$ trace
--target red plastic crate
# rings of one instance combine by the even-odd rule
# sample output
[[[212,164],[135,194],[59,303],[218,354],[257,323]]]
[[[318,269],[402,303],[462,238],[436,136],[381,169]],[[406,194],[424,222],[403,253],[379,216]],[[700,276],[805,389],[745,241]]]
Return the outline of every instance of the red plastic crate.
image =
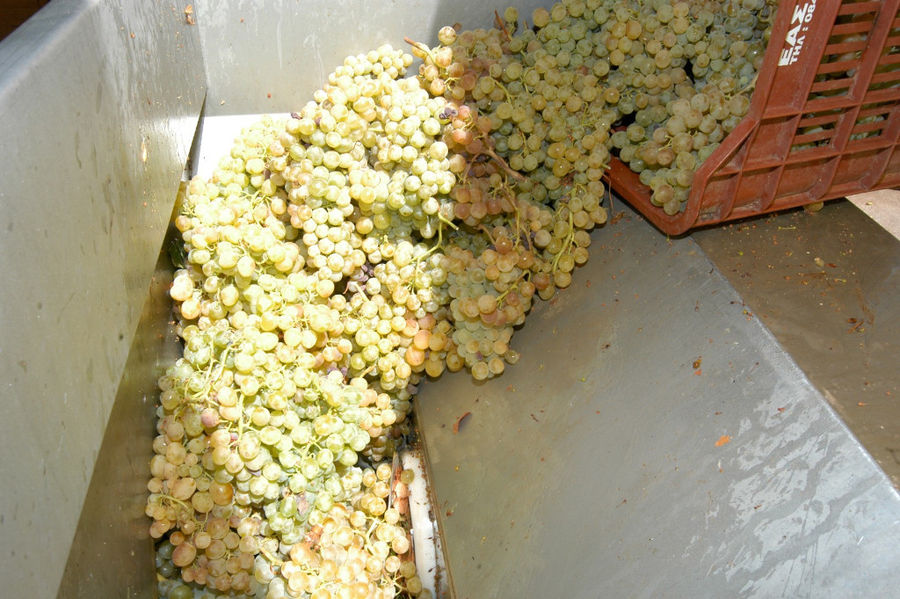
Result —
[[[900,0],[864,1],[801,0],[780,2],[748,114],[697,171],[684,211],[671,217],[650,202],[650,191],[624,163],[614,159],[608,174],[612,188],[664,232],[675,235],[697,227],[804,205],[874,189],[900,187],[900,18],[897,13]],[[813,127],[821,130],[803,133]]]

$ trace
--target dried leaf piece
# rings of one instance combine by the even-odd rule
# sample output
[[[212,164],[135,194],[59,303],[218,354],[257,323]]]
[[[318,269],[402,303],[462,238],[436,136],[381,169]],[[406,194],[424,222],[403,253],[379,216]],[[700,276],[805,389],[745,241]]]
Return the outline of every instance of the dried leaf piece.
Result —
[[[723,435],[716,441],[715,445],[716,447],[720,447],[730,442],[732,438],[728,435]]]
[[[462,422],[472,413],[467,411],[457,419],[453,426],[453,432],[454,434],[458,433]]]

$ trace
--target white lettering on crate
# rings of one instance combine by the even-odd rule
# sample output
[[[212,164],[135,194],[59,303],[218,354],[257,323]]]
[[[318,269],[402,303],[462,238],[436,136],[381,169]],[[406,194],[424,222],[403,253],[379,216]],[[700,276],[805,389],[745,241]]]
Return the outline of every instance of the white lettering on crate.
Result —
[[[804,44],[806,32],[809,30],[809,24],[813,17],[816,7],[816,0],[809,0],[809,1],[795,7],[790,24],[791,26],[786,35],[785,40],[785,45],[782,50],[779,59],[778,66],[787,66],[795,63],[799,58]]]

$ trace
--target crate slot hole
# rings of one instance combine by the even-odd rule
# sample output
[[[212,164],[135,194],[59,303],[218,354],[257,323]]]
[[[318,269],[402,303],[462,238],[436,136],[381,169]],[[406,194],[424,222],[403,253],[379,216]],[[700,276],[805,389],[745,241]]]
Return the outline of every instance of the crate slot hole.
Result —
[[[809,99],[816,99],[847,95],[858,72],[858,67],[864,53],[868,46],[869,34],[873,27],[879,3],[864,2],[843,7],[832,28],[811,88]]]
[[[874,116],[857,122],[854,126],[850,139],[854,141],[867,138],[878,137],[882,133],[885,122],[884,117],[878,116]]]
[[[861,48],[859,42],[864,41],[874,25],[875,18],[879,3],[874,3],[875,7],[869,7],[868,3],[851,12],[843,12],[836,17],[829,34],[825,52],[832,53],[829,48],[843,44],[851,44],[854,51]],[[837,51],[845,52],[849,50],[841,48]]]
[[[839,117],[843,114],[843,110],[833,110],[817,113],[812,113],[804,114],[798,124],[798,129],[820,127],[833,129]]]
[[[878,103],[876,104],[867,104],[862,106],[859,112],[850,136],[850,142],[879,137],[883,134],[885,126],[887,125],[888,119],[895,105],[891,103]]]
[[[853,81],[852,77],[846,77],[846,72],[842,72],[832,74],[826,73],[818,75],[811,86],[810,99],[817,99],[825,97],[830,97],[846,95]],[[833,77],[829,75],[838,75]]]
[[[857,73],[857,68],[867,44],[867,34],[871,27],[871,22],[865,21],[859,22],[855,21],[835,26],[831,33],[810,89],[809,100],[848,94],[854,78]],[[845,16],[840,18],[848,19],[852,17]]]
[[[823,147],[828,145],[833,135],[833,131],[827,129],[817,128],[809,128],[807,132],[796,135],[792,147],[792,151],[805,149],[809,146]]]
[[[900,27],[893,27],[890,31],[886,40],[885,49],[885,53],[896,53],[900,52],[900,48],[897,47],[897,44],[900,39]]]
[[[868,32],[872,30],[880,3],[862,3],[856,6],[856,10],[848,11],[841,10],[836,18],[829,34],[828,45],[855,42],[867,37]]]
[[[860,12],[871,12],[876,10],[880,7],[881,2],[869,0],[844,0],[844,1],[838,11],[839,19],[847,15],[851,15]]]
[[[859,62],[858,59],[850,59],[848,60],[836,60],[832,62],[824,62],[820,64],[816,73],[823,74],[837,73],[844,74],[851,74]]]
[[[885,41],[883,54],[896,54],[900,53],[900,17],[894,21]]]
[[[886,40],[883,51],[883,55],[893,55],[900,54],[900,24],[896,24],[890,31]]]
[[[857,123],[861,119],[876,115],[880,115],[885,116],[890,114],[896,107],[894,103],[888,102],[884,102],[882,103],[874,103],[864,104],[861,108],[858,114],[858,118]]]
[[[866,94],[864,99],[868,102],[879,102],[881,101],[897,103],[900,98],[900,87],[885,87],[882,89],[870,89]]]
[[[880,66],[873,75],[871,79],[871,84],[868,89],[882,89],[896,87],[900,82],[900,68],[896,65],[890,65],[891,69],[882,69]]]
[[[823,61],[830,61],[832,56],[854,56],[858,58],[866,47],[867,36],[859,34],[852,34],[854,35],[841,36],[841,41],[831,41],[836,38],[831,38],[823,54]]]
[[[885,65],[891,67],[882,69],[882,67],[877,68],[870,81],[869,90],[889,89],[900,86],[900,64],[895,65]]]
[[[846,16],[837,18],[835,26],[832,29],[831,36],[829,39],[829,44],[841,36],[864,33],[868,33],[871,29],[875,18],[861,20]]]
[[[838,120],[844,113],[844,109],[833,109],[824,111],[803,114],[799,122],[790,149],[790,153],[794,153],[817,148],[826,147],[830,145],[834,135]]]
[[[892,43],[886,46],[870,80],[869,90],[886,89],[900,86],[900,47]],[[900,34],[895,39],[896,43],[900,43]]]

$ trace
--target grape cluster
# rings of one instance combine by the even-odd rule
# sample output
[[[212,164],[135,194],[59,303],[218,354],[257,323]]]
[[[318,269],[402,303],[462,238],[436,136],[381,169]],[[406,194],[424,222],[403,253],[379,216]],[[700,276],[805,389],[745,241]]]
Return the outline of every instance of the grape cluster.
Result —
[[[611,154],[628,164],[652,190],[652,202],[672,215],[684,209],[694,172],[749,110],[749,96],[765,49],[776,2],[770,0],[686,1],[614,2],[610,0],[565,0],[549,9],[537,8],[531,16],[533,27],[518,28],[518,11],[509,8],[491,30],[459,31],[445,27],[439,34],[440,46],[428,50],[417,48],[424,61],[419,73],[424,85],[443,92],[448,101],[461,103],[474,126],[467,137],[457,133],[455,141],[470,157],[493,156],[529,179],[527,193],[536,193],[539,202],[582,196],[590,207],[604,194],[601,179]]]
[[[390,462],[410,431],[411,402],[423,379],[466,368],[477,381],[497,376],[520,358],[509,342],[537,299],[549,300],[572,283],[574,269],[587,261],[591,229],[606,222],[604,173],[613,155],[628,163],[653,190],[653,201],[670,214],[682,209],[695,170],[745,113],[773,11],[770,0],[612,2],[608,0],[569,0],[532,13],[532,27],[521,26],[517,10],[508,8],[490,29],[441,28],[437,48],[410,41],[412,56],[386,46],[345,60],[302,109],[281,120],[265,118],[244,131],[209,179],[195,178],[187,185],[175,221],[185,251],[171,288],[184,355],[158,380],[161,393],[147,505],[163,596],[300,597],[428,597],[414,567],[403,503],[412,472],[395,470]],[[421,59],[416,76],[405,75],[415,57]]]
[[[633,102],[623,111],[621,125],[611,136],[612,149],[652,190],[651,201],[671,215],[683,210],[689,194],[694,172],[749,111],[750,96],[765,48],[774,7],[762,1],[725,3],[695,2],[664,3],[635,13],[624,26],[643,33],[635,41],[642,42],[644,53],[624,59],[618,67]],[[614,37],[617,25],[613,24],[610,33]]]
[[[402,514],[391,504],[403,484],[392,485],[390,460],[399,441],[409,430],[406,420],[415,382],[444,352],[448,330],[433,314],[441,310],[441,267],[427,240],[443,226],[433,203],[455,178],[432,121],[444,101],[416,95],[417,81],[401,79],[412,57],[385,47],[364,56],[349,58],[310,104],[286,121],[263,120],[246,130],[209,179],[190,181],[175,220],[184,245],[186,263],[175,274],[170,293],[176,305],[183,354],[158,382],[161,392],[146,514],[152,518],[151,537],[165,540],[157,548],[162,591],[175,598],[202,589],[232,596],[393,597],[400,591],[421,595]],[[427,189],[420,197],[411,182],[416,176]],[[398,101],[399,118],[387,98]]]

